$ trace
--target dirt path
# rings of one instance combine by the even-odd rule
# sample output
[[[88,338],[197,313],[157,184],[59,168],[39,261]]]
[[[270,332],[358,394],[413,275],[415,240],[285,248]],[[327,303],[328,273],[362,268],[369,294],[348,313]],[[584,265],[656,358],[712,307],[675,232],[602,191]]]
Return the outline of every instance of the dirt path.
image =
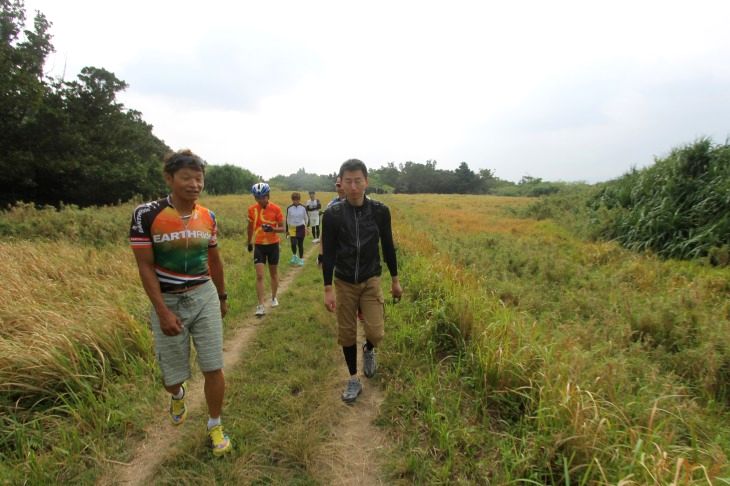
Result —
[[[387,440],[384,434],[374,423],[379,414],[380,407],[384,400],[384,394],[379,387],[361,374],[360,378],[363,385],[362,393],[353,405],[346,405],[339,398],[349,374],[345,371],[331,382],[329,394],[332,398],[331,409],[337,411],[338,423],[334,424],[329,442],[320,449],[320,458],[317,468],[316,475],[321,478],[323,484],[336,485],[374,485],[385,484],[380,474],[386,448]],[[362,371],[362,362],[358,367]],[[344,369],[344,360],[341,365]]]
[[[114,466],[96,482],[101,485],[114,484],[127,484],[136,485],[149,484],[154,472],[165,459],[175,454],[176,449],[169,445],[175,443],[184,432],[184,427],[176,427],[171,424],[166,415],[161,415],[159,419],[149,425],[145,431],[146,437],[142,442],[138,444],[130,462],[126,463],[112,462]],[[251,316],[244,319],[239,330],[224,342],[224,369],[229,370],[237,366],[250,342],[255,335],[259,325],[266,321],[266,316],[262,319]],[[205,406],[202,375],[195,373],[193,379],[189,381],[188,396],[186,402],[189,416]],[[292,282],[301,271],[301,267],[294,267],[280,278],[278,294],[281,295],[285,293]],[[307,252],[307,258],[311,257],[317,247],[315,246]]]

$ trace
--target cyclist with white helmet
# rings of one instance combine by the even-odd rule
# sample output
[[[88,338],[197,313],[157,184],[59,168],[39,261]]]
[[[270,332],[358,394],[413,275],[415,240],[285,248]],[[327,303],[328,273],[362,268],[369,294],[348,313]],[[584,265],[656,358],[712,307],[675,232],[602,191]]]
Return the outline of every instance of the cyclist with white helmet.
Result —
[[[254,253],[254,262],[256,274],[256,287],[258,299],[255,315],[261,317],[265,314],[265,304],[264,273],[265,267],[268,263],[271,283],[271,308],[279,305],[277,298],[278,282],[279,244],[280,238],[278,234],[285,231],[284,218],[281,208],[277,205],[270,201],[270,186],[264,182],[260,182],[253,185],[251,191],[256,203],[248,207],[248,224],[247,228],[248,244],[248,251]]]

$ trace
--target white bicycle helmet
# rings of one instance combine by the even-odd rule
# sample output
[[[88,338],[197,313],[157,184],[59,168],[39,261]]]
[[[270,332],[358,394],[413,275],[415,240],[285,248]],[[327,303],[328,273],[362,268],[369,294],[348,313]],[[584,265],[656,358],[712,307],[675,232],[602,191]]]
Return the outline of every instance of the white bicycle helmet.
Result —
[[[260,197],[269,194],[270,190],[270,186],[264,182],[260,182],[253,185],[251,189],[252,194],[256,197]]]

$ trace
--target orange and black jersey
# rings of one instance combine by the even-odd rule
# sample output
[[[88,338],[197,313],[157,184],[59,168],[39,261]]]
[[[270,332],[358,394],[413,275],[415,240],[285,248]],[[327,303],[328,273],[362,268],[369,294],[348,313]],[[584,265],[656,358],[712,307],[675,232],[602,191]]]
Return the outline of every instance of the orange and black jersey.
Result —
[[[215,214],[208,209],[196,204],[191,214],[183,218],[173,206],[169,197],[140,205],[134,211],[130,229],[130,244],[133,248],[153,248],[155,268],[162,292],[169,292],[200,284],[210,279],[208,263],[208,249],[217,246],[217,227]]]

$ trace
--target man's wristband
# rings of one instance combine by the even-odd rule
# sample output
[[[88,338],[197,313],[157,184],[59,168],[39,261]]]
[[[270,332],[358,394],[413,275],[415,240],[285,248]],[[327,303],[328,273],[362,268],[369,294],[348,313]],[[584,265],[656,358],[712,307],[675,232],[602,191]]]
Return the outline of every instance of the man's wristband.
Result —
[[[224,301],[226,301],[228,296],[227,293],[223,292],[225,293],[218,294],[219,300]]]

